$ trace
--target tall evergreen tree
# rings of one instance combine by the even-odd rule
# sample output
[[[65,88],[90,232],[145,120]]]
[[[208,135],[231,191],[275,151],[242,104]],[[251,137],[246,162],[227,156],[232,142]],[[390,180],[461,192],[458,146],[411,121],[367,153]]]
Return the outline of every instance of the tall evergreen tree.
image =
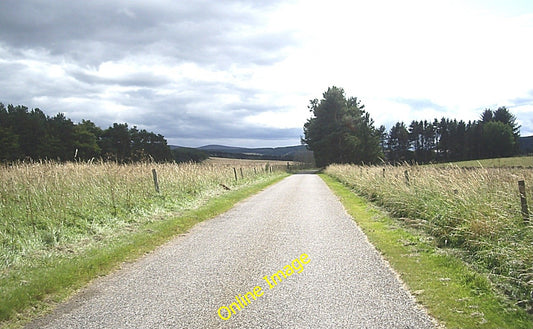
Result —
[[[112,127],[110,127],[103,132],[99,145],[102,150],[102,155],[106,158],[112,159],[122,163],[131,160],[131,139],[129,129],[127,123],[122,124],[114,123]]]
[[[498,108],[494,113],[494,121],[500,122],[510,127],[513,135],[514,143],[512,151],[512,154],[517,154],[519,151],[520,127],[516,121],[516,117],[511,113],[509,111],[505,106]]]
[[[389,134],[388,141],[389,156],[391,161],[395,163],[398,162],[409,161],[411,158],[409,154],[409,147],[410,149],[409,140],[409,132],[407,128],[403,122],[398,122],[391,129]]]
[[[49,158],[56,159],[63,161],[73,160],[75,156],[75,152],[76,148],[74,144],[74,140],[75,128],[74,124],[71,120],[66,118],[64,114],[60,113],[54,117],[47,120],[46,139],[46,153]]]
[[[434,124],[424,119],[423,126],[423,148],[424,152],[423,163],[427,163],[433,160],[435,156],[436,134],[436,128]]]
[[[449,119],[443,118],[436,124],[437,130],[438,139],[437,148],[437,155],[440,160],[445,161],[449,161],[449,149],[450,143],[449,124]]]
[[[486,109],[482,112],[481,117],[481,122],[484,123],[485,123],[493,121],[493,111],[489,109]]]
[[[504,157],[513,155],[513,151],[515,148],[515,142],[512,127],[499,121],[494,121],[483,124],[482,130],[482,139],[484,146],[484,151],[483,156],[487,158],[491,158]]]
[[[88,159],[99,157],[101,153],[101,149],[98,144],[98,140],[102,135],[102,130],[98,127],[92,122],[88,120],[82,120],[82,122],[76,125],[74,131],[74,146],[77,151],[77,158],[83,160],[90,160]]]
[[[346,99],[343,88],[331,87],[323,94],[322,100],[315,99],[310,101],[309,110],[314,114],[304,125],[304,136],[302,140],[314,153],[317,165],[322,167],[332,163],[373,163],[378,162],[381,155],[379,131],[374,128],[374,123],[369,114],[365,112],[364,107],[358,99],[354,97]]]
[[[412,121],[409,127],[409,142],[414,150],[414,154],[413,157],[416,162],[422,162],[424,150],[423,149],[423,123],[421,120],[420,122],[416,121]]]
[[[380,147],[382,154],[385,154],[387,149],[387,139],[388,135],[386,129],[387,128],[383,125],[381,125],[378,129],[379,136],[380,142]]]

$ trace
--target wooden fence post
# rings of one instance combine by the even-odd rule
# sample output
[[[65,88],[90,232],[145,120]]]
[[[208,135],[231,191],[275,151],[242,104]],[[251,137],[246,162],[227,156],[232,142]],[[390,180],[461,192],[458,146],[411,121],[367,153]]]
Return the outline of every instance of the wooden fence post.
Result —
[[[234,166],[233,168],[236,182],[238,180],[236,168]]]
[[[241,166],[240,170],[241,178],[244,179],[243,170]]]
[[[524,221],[527,221],[529,218],[529,214],[526,196],[525,182],[524,180],[520,180],[519,182],[518,180],[519,191],[521,203],[521,211]]]
[[[152,169],[153,180],[154,182],[155,189],[157,193],[161,193],[160,192],[158,181],[156,169]]]
[[[407,186],[411,185],[410,184],[409,173],[406,169],[404,172],[406,183]]]

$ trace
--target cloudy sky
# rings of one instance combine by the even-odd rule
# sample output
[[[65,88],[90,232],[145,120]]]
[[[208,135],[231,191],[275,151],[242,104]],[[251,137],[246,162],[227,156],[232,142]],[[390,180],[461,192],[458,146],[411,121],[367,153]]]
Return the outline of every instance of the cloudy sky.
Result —
[[[307,108],[310,99],[321,98],[323,92],[333,85],[344,88],[347,95],[359,97],[377,124],[388,128],[395,122],[447,117],[468,120],[477,120],[483,109],[507,106],[518,119],[523,137],[533,133],[533,0],[486,0],[438,1],[420,0],[325,1],[183,0],[79,0],[0,0],[0,103],[38,107],[51,116],[61,112],[76,122],[86,118],[105,128],[115,122],[123,122],[163,134],[171,144],[195,147],[210,144],[256,147],[298,145],[303,125],[310,114]]]

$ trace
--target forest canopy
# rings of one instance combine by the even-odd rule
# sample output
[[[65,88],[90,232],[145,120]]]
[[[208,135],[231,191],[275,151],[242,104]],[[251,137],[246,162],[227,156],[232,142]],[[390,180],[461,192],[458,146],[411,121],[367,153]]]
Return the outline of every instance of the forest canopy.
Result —
[[[515,116],[510,113],[506,107],[500,107],[496,110],[486,109],[481,114],[479,120],[465,122],[461,120],[443,118],[430,121],[412,121],[408,126],[403,122],[396,123],[387,134],[382,126],[381,144],[388,160],[392,162],[413,161],[420,163],[457,161],[514,156],[519,153],[520,126],[516,122]]]
[[[0,161],[7,162],[29,159],[35,160],[44,159],[63,161],[72,161],[77,160],[86,161],[94,158],[121,162],[152,161],[157,162],[178,161],[192,161],[203,158],[195,154],[193,158],[188,156],[190,152],[185,152],[181,150],[171,151],[166,140],[162,135],[147,131],[143,129],[139,130],[136,126],[130,127],[125,123],[115,123],[106,129],[102,129],[89,120],[83,120],[79,123],[75,123],[60,113],[53,117],[48,116],[38,108],[30,110],[25,106],[20,105],[16,106],[10,105],[6,106],[0,102]]]
[[[496,110],[485,109],[478,120],[465,122],[445,118],[419,121],[414,120],[408,126],[403,122],[397,122],[388,132],[384,126],[374,129],[374,122],[356,97],[346,98],[343,88],[331,87],[323,95],[322,100],[312,99],[308,107],[313,115],[304,125],[305,137],[301,139],[315,155],[317,165],[323,167],[333,163],[355,163],[353,164],[384,162],[396,163],[404,161],[422,163],[467,160],[513,156],[519,153],[520,126],[517,124],[515,116],[505,107],[500,107]]]

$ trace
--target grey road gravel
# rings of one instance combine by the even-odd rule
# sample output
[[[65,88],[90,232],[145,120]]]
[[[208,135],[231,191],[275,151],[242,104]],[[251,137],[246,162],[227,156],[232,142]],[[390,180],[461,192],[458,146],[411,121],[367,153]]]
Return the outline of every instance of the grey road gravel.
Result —
[[[293,175],[238,204],[231,210],[217,217],[199,224],[186,234],[178,237],[134,263],[126,264],[113,274],[97,280],[66,303],[62,304],[50,315],[29,324],[27,328],[431,328],[435,325],[405,289],[394,273],[366,238],[322,180],[317,175]],[[308,255],[310,261],[301,272],[292,274],[271,290],[263,278],[279,271],[303,253]],[[235,301],[235,296],[252,290],[256,286],[262,287],[262,295],[224,321],[217,314],[218,309]]]

